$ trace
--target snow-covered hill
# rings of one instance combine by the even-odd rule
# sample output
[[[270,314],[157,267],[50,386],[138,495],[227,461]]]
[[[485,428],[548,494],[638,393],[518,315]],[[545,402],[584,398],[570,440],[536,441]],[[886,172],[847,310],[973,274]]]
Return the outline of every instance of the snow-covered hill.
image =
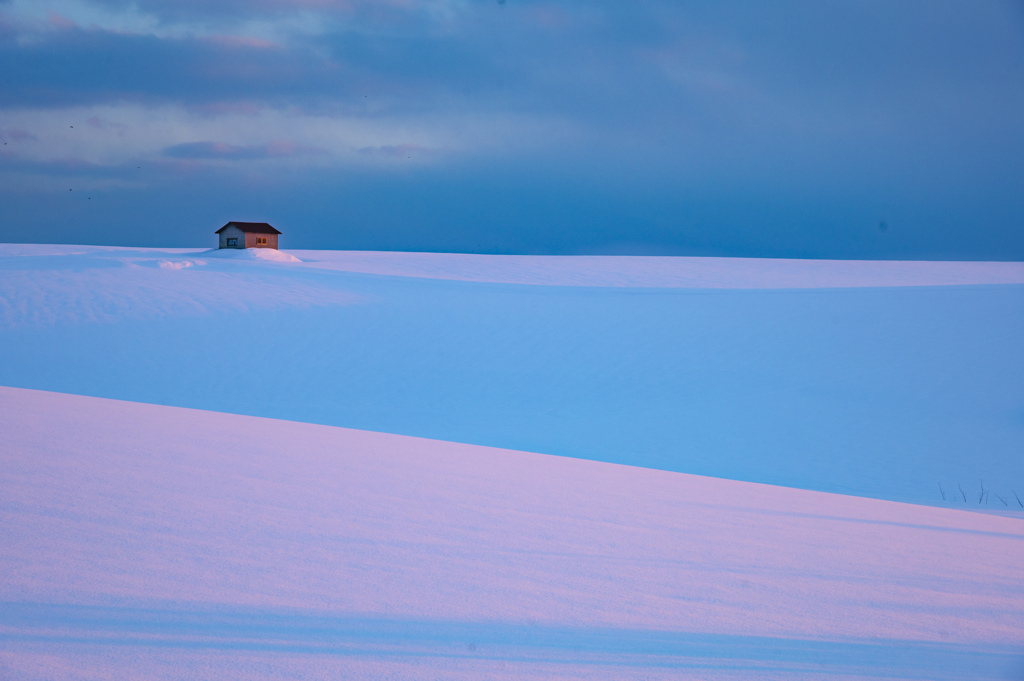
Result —
[[[699,258],[479,256],[295,251],[301,263],[223,259],[207,251],[11,245],[0,247],[0,384],[357,428],[621,463],[668,470],[896,500],[1012,512],[1024,484],[1024,265],[1017,263],[845,263]]]
[[[1020,622],[1024,612],[1024,520],[340,428],[0,387],[0,679],[417,679],[1016,679],[1024,670]]]

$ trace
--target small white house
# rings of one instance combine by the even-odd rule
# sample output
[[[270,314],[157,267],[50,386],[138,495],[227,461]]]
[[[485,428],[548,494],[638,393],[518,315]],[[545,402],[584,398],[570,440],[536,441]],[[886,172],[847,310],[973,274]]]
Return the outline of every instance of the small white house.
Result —
[[[234,248],[240,249],[251,248],[267,248],[278,249],[278,236],[282,233],[267,223],[237,222],[233,221],[228,223],[216,232],[219,237],[219,249]]]

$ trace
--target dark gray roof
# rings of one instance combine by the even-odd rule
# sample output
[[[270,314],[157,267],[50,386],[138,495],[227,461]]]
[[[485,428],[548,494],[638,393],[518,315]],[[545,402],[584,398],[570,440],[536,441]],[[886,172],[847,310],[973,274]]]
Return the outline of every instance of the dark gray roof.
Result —
[[[234,226],[240,230],[247,233],[272,234],[280,234],[282,233],[267,223],[243,222],[231,221],[214,233],[218,234],[230,226]]]

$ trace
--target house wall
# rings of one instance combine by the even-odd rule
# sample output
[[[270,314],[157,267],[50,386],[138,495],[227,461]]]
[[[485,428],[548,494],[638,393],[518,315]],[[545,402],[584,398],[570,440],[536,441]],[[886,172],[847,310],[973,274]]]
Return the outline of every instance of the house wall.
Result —
[[[247,248],[269,248],[278,249],[278,235],[270,234],[266,234],[246,233],[245,246]],[[263,245],[257,245],[257,237],[267,237],[267,244]]]
[[[219,248],[228,248],[227,243],[227,238],[238,238],[238,245],[233,248],[246,248],[246,234],[236,227],[231,226],[219,233]]]

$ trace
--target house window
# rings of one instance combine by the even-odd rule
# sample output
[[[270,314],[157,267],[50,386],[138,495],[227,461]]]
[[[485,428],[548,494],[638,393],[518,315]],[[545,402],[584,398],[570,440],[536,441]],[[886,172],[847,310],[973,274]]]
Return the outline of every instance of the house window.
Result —
[[[237,238],[229,238],[226,240],[226,244],[228,247],[232,247],[237,246]]]
[[[257,245],[266,245],[267,243],[267,238],[265,237],[257,237]]]

